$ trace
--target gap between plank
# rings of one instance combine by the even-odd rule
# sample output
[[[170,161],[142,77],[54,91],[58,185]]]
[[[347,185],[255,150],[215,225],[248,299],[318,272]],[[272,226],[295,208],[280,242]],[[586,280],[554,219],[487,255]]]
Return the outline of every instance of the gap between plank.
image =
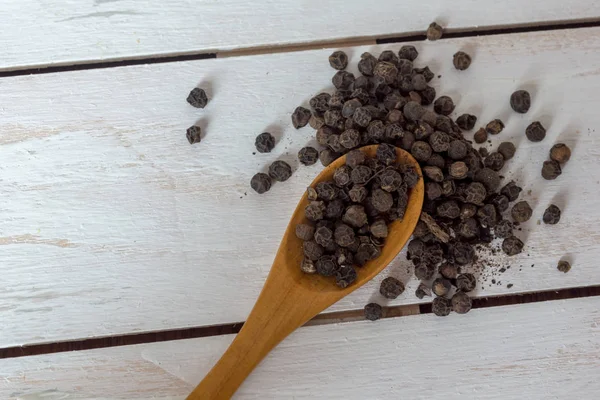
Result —
[[[109,337],[102,337],[26,346],[17,346],[0,349],[0,359],[14,358],[64,352],[88,350],[103,348],[188,339],[230,334],[237,334],[243,325],[243,321],[229,324],[178,329],[137,334],[127,334]],[[595,286],[571,288],[530,293],[513,294],[478,298],[473,299],[473,309],[570,299],[600,296],[600,284]],[[311,326],[364,320],[363,309],[320,314],[303,326]],[[384,307],[383,318],[396,318],[431,313],[431,303],[419,304]]]
[[[173,55],[156,55],[144,57],[124,58],[94,62],[87,62],[63,64],[55,64],[51,66],[35,66],[18,69],[0,70],[0,78],[9,77],[75,71],[82,70],[110,68],[149,64],[157,64],[208,59],[291,52],[322,49],[418,41],[426,39],[424,31],[395,34],[316,41],[307,43],[259,46],[240,49],[198,53],[192,52]],[[510,25],[479,27],[460,29],[446,29],[441,40],[458,38],[543,31],[575,29],[600,27],[600,18],[545,22],[532,24]]]

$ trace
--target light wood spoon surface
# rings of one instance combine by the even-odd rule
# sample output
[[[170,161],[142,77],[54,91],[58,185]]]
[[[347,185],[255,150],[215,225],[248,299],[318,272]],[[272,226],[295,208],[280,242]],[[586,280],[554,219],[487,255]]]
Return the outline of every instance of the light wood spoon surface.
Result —
[[[265,284],[246,322],[223,356],[189,396],[186,400],[206,400],[229,399],[261,360],[280,342],[293,331],[336,302],[349,294],[370,280],[386,267],[402,249],[410,237],[420,217],[424,194],[424,179],[420,178],[416,186],[410,190],[408,204],[403,220],[394,222],[388,226],[389,234],[378,258],[357,269],[358,275],[356,282],[344,289],[337,287],[333,279],[320,276],[304,274],[299,267],[303,256],[302,241],[295,236],[295,225],[305,222],[304,210],[308,203],[306,193],[301,199],[290,221]],[[332,180],[335,169],[345,164],[345,156],[337,159],[317,176],[311,186],[323,181]],[[421,170],[415,159],[409,153],[397,148],[397,163],[413,166],[421,177]],[[368,157],[375,157],[377,144],[360,148]]]

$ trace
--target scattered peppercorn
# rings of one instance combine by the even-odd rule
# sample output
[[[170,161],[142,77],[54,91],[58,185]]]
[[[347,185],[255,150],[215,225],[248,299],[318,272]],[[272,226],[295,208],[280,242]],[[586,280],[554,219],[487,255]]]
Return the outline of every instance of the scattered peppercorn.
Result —
[[[557,178],[562,172],[560,165],[557,161],[551,160],[547,160],[549,161],[544,161],[542,170],[541,174],[544,179],[549,180],[553,180]]]
[[[453,57],[453,61],[454,67],[458,70],[465,70],[470,67],[471,62],[471,58],[467,53],[460,51],[456,53],[455,53]]]
[[[480,128],[474,135],[474,141],[479,144],[483,143],[487,140],[488,136],[486,129],[482,128]]]
[[[543,215],[543,222],[547,224],[551,224],[553,225],[558,223],[560,219],[561,215],[561,211],[557,205],[551,204],[545,211]]]
[[[274,148],[275,144],[275,139],[269,132],[265,132],[258,135],[255,140],[255,147],[259,153],[268,153]]]
[[[563,164],[569,161],[571,155],[571,151],[569,147],[563,143],[557,143],[551,148],[550,152],[550,156],[551,160],[555,161],[561,164]]]
[[[502,249],[507,255],[512,256],[521,253],[524,246],[523,242],[515,236],[512,236],[505,239],[504,240],[502,244]]]
[[[443,32],[443,28],[435,22],[432,22],[429,26],[426,32],[426,36],[428,40],[433,41],[439,40],[442,36]]]
[[[201,128],[198,126],[191,126],[191,127],[187,129],[186,134],[187,139],[190,144],[200,143],[201,139]]]
[[[329,63],[331,67],[337,70],[342,70],[346,68],[348,64],[348,58],[346,54],[342,51],[336,51],[330,55],[329,58]]]
[[[207,105],[208,101],[208,100],[207,96],[204,90],[200,88],[194,88],[189,94],[187,98],[187,102],[191,105],[196,108],[203,108]]]
[[[571,270],[571,266],[569,262],[565,260],[560,260],[557,266],[557,268],[560,272],[567,273]]]
[[[546,131],[539,121],[535,121],[530,124],[526,129],[526,135],[529,140],[533,142],[538,142],[542,141],[545,137],[546,135]]]
[[[292,174],[292,170],[290,165],[284,161],[279,160],[272,163],[269,168],[269,175],[272,179],[276,181],[283,182],[290,178]]]
[[[380,291],[381,295],[388,299],[396,299],[400,294],[404,292],[405,288],[404,284],[400,281],[393,277],[389,277],[384,279],[381,283],[380,287]]]
[[[499,134],[504,128],[505,127],[503,123],[500,119],[496,119],[486,124],[486,129],[487,133],[494,135]]]
[[[374,321],[379,319],[382,317],[383,311],[381,306],[375,303],[368,303],[364,308],[364,314],[366,319],[369,320]]]
[[[262,194],[270,190],[271,186],[271,178],[269,175],[262,173],[257,173],[252,177],[251,182],[251,188],[257,192],[257,193]]]
[[[519,113],[525,113],[529,110],[531,103],[530,93],[525,90],[518,90],[511,94],[510,101],[511,108],[515,111]]]

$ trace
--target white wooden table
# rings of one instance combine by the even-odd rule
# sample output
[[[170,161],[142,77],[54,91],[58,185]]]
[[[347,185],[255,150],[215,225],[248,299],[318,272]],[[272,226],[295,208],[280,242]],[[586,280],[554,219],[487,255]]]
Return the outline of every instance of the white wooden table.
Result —
[[[513,265],[502,275],[491,266],[475,296],[495,298],[466,315],[434,318],[414,295],[417,283],[403,253],[380,276],[289,337],[261,363],[235,396],[240,399],[597,399],[600,392],[600,207],[600,139],[600,3],[596,1],[531,0],[529,8],[520,1],[460,0],[381,1],[367,4],[356,1],[248,1],[4,0],[0,5],[0,375],[0,399],[184,399],[222,353],[243,321],[257,297],[296,201],[321,166],[297,168],[292,178],[261,197],[249,189],[250,177],[276,159],[294,160],[298,150],[311,140],[312,130],[291,128],[290,112],[329,85],[332,73],[326,58],[335,48],[347,51],[353,68],[363,51],[398,50],[403,43],[376,44],[383,39],[413,37],[420,54],[417,62],[443,77],[433,81],[438,93],[452,95],[458,111],[476,114],[481,122],[501,117],[507,128],[495,141],[513,140],[519,149],[505,169],[507,179],[517,179],[525,187],[524,196],[534,207],[534,216],[519,234],[526,239],[527,250],[516,258],[495,260]],[[538,169],[555,141],[568,143],[574,155],[557,181],[542,181]],[[383,302],[376,288],[385,276],[396,276],[407,283],[407,291],[394,301]],[[508,111],[508,96],[518,87],[526,87],[533,95],[532,109],[524,116]],[[268,129],[280,139],[271,155],[253,155],[254,136]],[[373,300],[389,306],[388,317],[374,324],[358,318],[364,305]],[[548,128],[547,138],[537,145],[522,139],[525,126],[536,118]],[[200,83],[212,99],[204,111],[192,108],[184,101],[189,91]],[[447,27],[448,37],[435,43],[418,40],[433,19]],[[557,226],[538,225],[544,209],[551,201],[563,208],[563,217]],[[473,54],[473,64],[467,72],[458,74],[448,60],[461,48]],[[197,122],[206,130],[202,144],[188,145],[184,129]],[[554,267],[561,256],[571,259],[574,270],[564,275]]]

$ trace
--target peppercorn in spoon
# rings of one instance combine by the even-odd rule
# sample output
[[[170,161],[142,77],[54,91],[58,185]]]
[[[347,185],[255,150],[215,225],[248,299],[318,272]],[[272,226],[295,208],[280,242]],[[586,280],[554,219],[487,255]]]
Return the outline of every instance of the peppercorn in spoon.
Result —
[[[396,163],[412,167],[419,177],[416,183],[409,192],[407,205],[403,218],[389,223],[386,241],[377,257],[368,261],[361,267],[357,269],[356,278],[353,283],[342,289],[330,278],[316,274],[306,274],[299,268],[304,257],[303,242],[296,235],[296,225],[306,222],[305,209],[309,204],[307,193],[302,197],[287,228],[268,277],[256,303],[242,328],[225,353],[203,380],[187,398],[189,400],[206,400],[229,399],[260,361],[280,342],[293,331],[336,302],[369,281],[387,266],[402,249],[410,237],[420,217],[424,194],[424,185],[419,165],[412,155],[396,147]],[[333,180],[334,172],[346,163],[346,156],[342,156],[327,167],[316,177],[311,186],[315,187],[318,183]],[[374,158],[377,152],[378,144],[360,148],[367,158]]]

